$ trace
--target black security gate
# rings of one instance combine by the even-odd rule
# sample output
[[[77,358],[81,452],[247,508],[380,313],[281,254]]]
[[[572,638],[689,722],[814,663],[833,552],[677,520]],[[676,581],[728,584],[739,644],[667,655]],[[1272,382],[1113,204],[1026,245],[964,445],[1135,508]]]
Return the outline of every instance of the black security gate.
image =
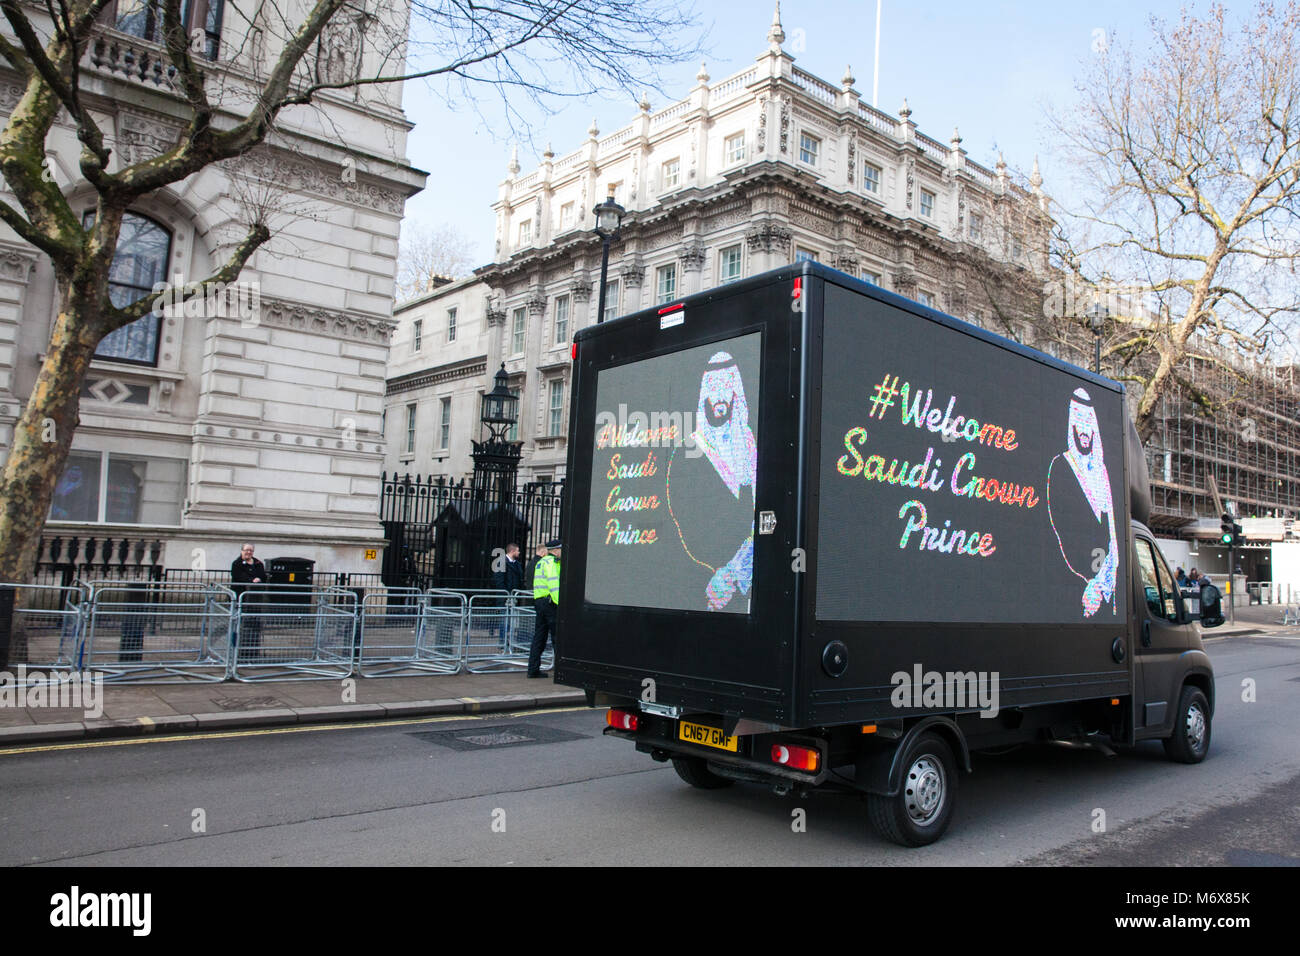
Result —
[[[388,541],[381,573],[386,586],[438,587],[491,587],[491,564],[494,551],[512,542],[520,546],[522,559],[529,560],[537,546],[560,535],[564,482],[530,482],[512,491],[495,482],[480,483],[478,489],[469,481],[450,482],[442,477],[383,474],[380,515]]]

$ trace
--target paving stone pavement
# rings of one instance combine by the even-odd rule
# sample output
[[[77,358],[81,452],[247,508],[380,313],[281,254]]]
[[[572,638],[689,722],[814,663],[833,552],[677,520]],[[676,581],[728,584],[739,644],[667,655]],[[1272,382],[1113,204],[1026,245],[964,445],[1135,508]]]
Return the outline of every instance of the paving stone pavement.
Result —
[[[36,695],[32,688],[0,688],[0,747],[85,738],[332,722],[584,705],[583,691],[554,684],[550,678],[529,679],[521,672],[377,678],[241,682],[230,681],[165,684],[102,684],[99,693],[69,699],[67,689]],[[54,702],[93,704],[91,708],[48,706]],[[66,695],[56,702],[55,693]]]

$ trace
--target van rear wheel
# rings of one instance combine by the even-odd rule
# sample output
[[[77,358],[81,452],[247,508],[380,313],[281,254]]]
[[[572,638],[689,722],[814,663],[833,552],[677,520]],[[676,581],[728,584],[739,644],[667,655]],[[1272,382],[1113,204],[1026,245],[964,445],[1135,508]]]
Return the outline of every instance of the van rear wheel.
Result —
[[[868,813],[872,826],[880,836],[900,845],[912,847],[927,845],[939,839],[947,829],[955,806],[957,786],[956,766],[949,744],[936,734],[923,733],[910,743],[902,757],[903,774],[898,793],[892,796],[867,794]]]
[[[706,762],[703,758],[683,756],[675,756],[671,758],[674,769],[682,780],[694,787],[702,789],[720,789],[732,785],[732,780],[718,775],[709,770]]]

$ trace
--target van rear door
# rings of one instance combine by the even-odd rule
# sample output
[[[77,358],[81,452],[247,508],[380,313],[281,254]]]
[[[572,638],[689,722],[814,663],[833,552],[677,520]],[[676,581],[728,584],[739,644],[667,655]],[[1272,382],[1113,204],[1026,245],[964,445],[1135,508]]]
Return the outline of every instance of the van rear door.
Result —
[[[725,714],[778,723],[789,716],[800,575],[790,573],[798,517],[800,370],[803,312],[791,307],[795,270],[706,293],[584,330],[576,340],[561,595],[557,632],[557,681],[693,712]]]

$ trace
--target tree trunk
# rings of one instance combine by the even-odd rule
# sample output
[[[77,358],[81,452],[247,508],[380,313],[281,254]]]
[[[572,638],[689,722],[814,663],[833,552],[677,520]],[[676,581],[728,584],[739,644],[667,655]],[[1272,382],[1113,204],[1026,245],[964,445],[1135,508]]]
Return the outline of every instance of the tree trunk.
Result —
[[[48,351],[24,412],[15,426],[12,446],[0,478],[0,582],[28,583],[34,575],[40,540],[56,483],[62,474],[79,419],[80,395],[89,364],[102,335],[102,322],[97,297],[76,295],[70,284],[62,283],[61,307],[54,324]]]

